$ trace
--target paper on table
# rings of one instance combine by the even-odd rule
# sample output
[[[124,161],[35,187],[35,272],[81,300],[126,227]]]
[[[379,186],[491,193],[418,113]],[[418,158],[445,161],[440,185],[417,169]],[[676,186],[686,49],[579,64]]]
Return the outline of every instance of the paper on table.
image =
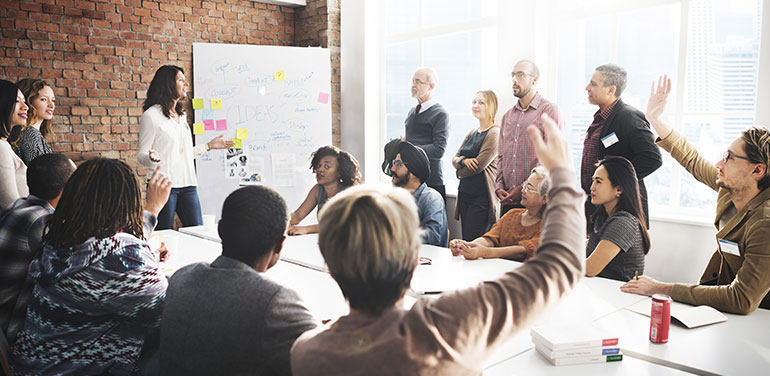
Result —
[[[279,187],[296,186],[295,166],[296,168],[295,156],[294,154],[284,153],[274,153],[271,158],[272,164],[273,185]]]
[[[698,327],[727,321],[727,317],[717,310],[709,306],[699,306],[675,307],[674,304],[678,305],[682,303],[673,303],[671,309],[671,317],[675,319],[690,329]],[[627,310],[649,317],[651,310],[651,299],[646,299],[625,308]]]

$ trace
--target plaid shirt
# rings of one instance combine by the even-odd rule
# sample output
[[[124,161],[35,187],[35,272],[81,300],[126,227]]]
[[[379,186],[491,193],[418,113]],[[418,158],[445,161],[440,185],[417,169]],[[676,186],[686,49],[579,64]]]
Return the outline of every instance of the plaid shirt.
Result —
[[[562,128],[557,106],[537,93],[527,107],[523,109],[518,101],[502,118],[498,151],[498,165],[496,181],[496,189],[502,189],[509,191],[516,186],[521,185],[529,176],[531,171],[538,163],[532,143],[529,139],[526,130],[529,125],[534,124],[543,132],[543,123],[541,117],[543,113],[548,114],[557,124],[560,129]]]
[[[603,111],[599,110],[594,114],[594,119],[591,125],[587,129],[585,138],[581,164],[580,175],[581,185],[585,192],[590,192],[590,187],[592,183],[592,176],[596,169],[596,164],[599,160],[601,154],[602,146],[600,138],[601,130],[604,124],[619,100],[615,100],[608,108]]]
[[[32,259],[40,249],[43,232],[47,218],[55,209],[46,201],[31,195],[24,198],[17,199],[0,217],[0,326],[8,339],[9,343],[13,343],[17,333],[24,322],[27,306],[31,298],[33,283],[28,276],[28,268]]]

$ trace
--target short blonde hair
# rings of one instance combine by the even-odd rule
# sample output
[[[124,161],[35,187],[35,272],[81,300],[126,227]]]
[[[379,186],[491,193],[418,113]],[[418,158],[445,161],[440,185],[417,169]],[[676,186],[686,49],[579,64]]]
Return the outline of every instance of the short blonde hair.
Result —
[[[331,274],[337,282],[352,308],[378,315],[402,298],[410,283],[417,261],[421,238],[417,208],[412,195],[402,188],[385,187],[355,186],[339,193],[325,205],[319,219],[319,247]]]

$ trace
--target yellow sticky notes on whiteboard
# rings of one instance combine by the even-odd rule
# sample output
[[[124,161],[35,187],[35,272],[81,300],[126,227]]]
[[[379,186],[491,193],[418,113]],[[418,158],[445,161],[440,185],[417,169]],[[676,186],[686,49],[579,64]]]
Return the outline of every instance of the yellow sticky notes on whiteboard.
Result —
[[[211,99],[210,104],[211,102],[211,108],[214,110],[221,110],[222,108],[222,99]]]
[[[282,71],[275,71],[274,74],[274,81],[285,81],[285,71],[281,70]]]
[[[238,149],[242,149],[243,145],[242,144],[242,140],[238,138],[233,138],[232,141],[236,144],[231,148]]]
[[[248,135],[248,129],[242,128],[237,128],[236,133],[236,138],[243,140],[243,139],[247,139]]]
[[[197,135],[201,135],[204,134],[204,124],[202,123],[194,123],[193,126],[193,134]]]
[[[204,102],[202,98],[193,98],[192,103],[193,109],[200,109],[204,108]]]

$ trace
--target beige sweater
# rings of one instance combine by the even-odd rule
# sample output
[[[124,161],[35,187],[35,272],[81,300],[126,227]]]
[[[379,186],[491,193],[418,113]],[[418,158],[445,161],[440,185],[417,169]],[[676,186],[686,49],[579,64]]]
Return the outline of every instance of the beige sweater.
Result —
[[[553,186],[549,194],[550,201],[544,219],[541,243],[535,256],[523,265],[495,280],[482,283],[475,287],[444,294],[435,300],[421,299],[409,310],[394,307],[377,316],[355,313],[345,316],[318,329],[304,333],[294,344],[291,355],[291,367],[294,375],[481,375],[483,362],[496,347],[512,337],[517,332],[525,329],[550,305],[558,301],[583,276],[585,249],[585,221],[583,211],[584,193],[575,189],[576,174],[565,169],[556,169],[552,172]]]

